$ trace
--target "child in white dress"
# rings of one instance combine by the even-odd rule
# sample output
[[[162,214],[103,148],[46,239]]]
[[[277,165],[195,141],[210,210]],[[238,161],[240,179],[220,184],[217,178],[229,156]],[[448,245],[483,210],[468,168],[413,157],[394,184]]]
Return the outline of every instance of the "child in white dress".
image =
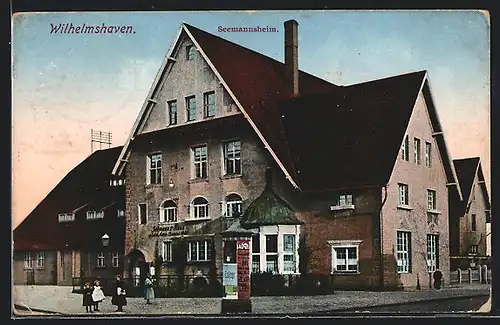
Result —
[[[92,294],[92,299],[94,303],[94,309],[95,311],[99,311],[98,304],[104,300],[105,298],[104,294],[101,288],[99,280],[95,280]]]

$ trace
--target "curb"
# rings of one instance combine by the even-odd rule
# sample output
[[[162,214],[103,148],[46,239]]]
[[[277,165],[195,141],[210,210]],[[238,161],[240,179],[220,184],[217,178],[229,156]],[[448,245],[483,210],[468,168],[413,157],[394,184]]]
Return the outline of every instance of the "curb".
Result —
[[[422,303],[442,301],[457,300],[472,298],[488,297],[490,294],[483,293],[485,294],[477,294],[462,296],[445,297],[441,298],[426,299],[422,299],[413,301],[409,301],[397,303],[391,303],[376,305],[363,306],[333,309],[315,312],[311,312],[310,314],[322,314],[340,312],[351,312],[369,309],[396,306],[405,306],[417,304]]]
[[[23,306],[18,304],[14,304],[14,313],[15,315],[15,310],[30,311],[44,313],[52,315],[65,315],[64,313],[52,311],[45,310],[34,308],[30,308],[26,306]],[[23,317],[25,316],[24,314]]]

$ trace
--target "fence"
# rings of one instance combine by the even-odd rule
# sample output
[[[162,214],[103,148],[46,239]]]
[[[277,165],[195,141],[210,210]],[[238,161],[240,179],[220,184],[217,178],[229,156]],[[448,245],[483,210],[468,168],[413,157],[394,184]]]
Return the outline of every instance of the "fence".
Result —
[[[258,296],[299,295],[310,295],[331,294],[334,292],[333,287],[333,276],[329,275],[315,275],[311,274],[303,275],[279,275],[267,273],[251,274],[251,296]],[[214,279],[207,276],[198,276],[188,275],[184,276],[172,275],[162,275],[156,278],[155,293],[156,297],[223,297],[224,293],[224,289],[220,276]],[[125,283],[127,296],[132,297],[139,297],[143,295],[144,289],[142,280],[138,278],[125,278],[121,280]],[[100,278],[100,283],[105,295],[113,295],[115,278]],[[85,282],[92,283],[94,279],[90,278],[83,278],[75,277],[73,280],[73,293],[81,293]]]
[[[492,273],[491,269],[484,265],[473,269],[472,268],[466,269],[459,269],[452,271],[450,277],[450,281],[452,285],[457,285],[478,283],[482,283],[487,284],[491,283]]]

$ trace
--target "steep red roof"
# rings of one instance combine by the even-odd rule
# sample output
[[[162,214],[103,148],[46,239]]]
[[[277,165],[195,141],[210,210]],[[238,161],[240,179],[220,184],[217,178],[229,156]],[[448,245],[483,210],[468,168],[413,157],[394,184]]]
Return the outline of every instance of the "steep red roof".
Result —
[[[416,99],[425,75],[425,71],[421,71],[345,87],[334,94],[322,94],[302,97],[282,102],[280,105],[284,129],[292,157],[298,173],[299,184],[304,191],[325,190],[352,187],[383,185],[388,182],[395,162],[400,151],[401,143],[411,116]]]
[[[292,92],[285,80],[285,64],[262,54],[236,44],[187,24],[184,24],[198,43],[250,117],[290,174],[294,176],[293,166],[281,125],[279,113],[276,105],[278,100],[292,97]],[[342,88],[305,72],[299,71],[299,90],[301,95],[330,92]]]
[[[89,223],[82,223],[86,218],[86,213],[91,207],[91,202],[99,202],[98,205],[106,205],[116,201],[124,208],[124,187],[110,187],[109,182],[113,166],[122,148],[121,146],[109,149],[96,151],[68,173],[23,221],[13,232],[15,250],[61,249],[67,247],[76,247],[85,243],[92,234],[93,230],[88,227]],[[123,222],[116,218],[116,213],[108,215],[104,214],[107,221],[99,220],[91,220],[94,227],[99,223],[98,232],[107,231],[112,232],[113,237],[117,239],[124,236],[124,227]],[[69,213],[76,210],[75,221],[71,222],[58,222],[58,213]]]

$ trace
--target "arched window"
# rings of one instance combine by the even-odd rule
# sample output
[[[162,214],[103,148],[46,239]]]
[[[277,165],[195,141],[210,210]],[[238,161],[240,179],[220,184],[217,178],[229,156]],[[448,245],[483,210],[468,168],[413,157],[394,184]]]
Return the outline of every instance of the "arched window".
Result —
[[[208,202],[205,198],[201,197],[196,197],[192,202],[192,213],[191,217],[194,219],[202,219],[209,218],[208,211]]]
[[[243,203],[242,199],[239,195],[235,194],[229,194],[226,198],[226,216],[229,217],[235,217],[242,214],[243,212]]]
[[[178,221],[177,214],[177,204],[172,200],[167,200],[161,205],[160,210],[160,223],[171,223],[176,222]]]

